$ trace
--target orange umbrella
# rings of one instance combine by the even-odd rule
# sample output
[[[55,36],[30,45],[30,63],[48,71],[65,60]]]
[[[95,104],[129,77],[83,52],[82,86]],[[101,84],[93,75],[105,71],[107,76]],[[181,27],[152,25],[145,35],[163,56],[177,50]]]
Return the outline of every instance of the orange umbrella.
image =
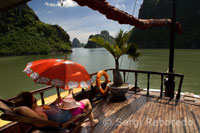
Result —
[[[68,60],[56,59],[42,59],[44,60],[39,60],[28,63],[25,69],[24,70],[25,73],[34,80],[34,82],[48,85],[52,85],[56,87],[65,89],[80,88],[88,88],[92,83],[91,77],[84,67],[83,66],[79,64]]]

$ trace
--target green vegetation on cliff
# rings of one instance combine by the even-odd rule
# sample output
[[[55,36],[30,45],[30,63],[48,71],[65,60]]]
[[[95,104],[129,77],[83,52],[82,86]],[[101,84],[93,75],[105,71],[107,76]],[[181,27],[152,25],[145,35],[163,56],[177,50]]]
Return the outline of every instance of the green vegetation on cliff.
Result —
[[[177,21],[181,23],[183,32],[181,35],[176,35],[175,46],[177,48],[200,48],[200,10],[199,6],[200,4],[200,0],[178,0],[177,3]],[[132,31],[131,38],[130,40],[137,43],[138,44],[140,48],[169,48],[170,42],[170,28],[154,28],[146,30],[142,30],[135,28]],[[149,19],[152,18],[171,18],[172,10],[172,0],[144,0],[140,10],[139,13],[139,18]]]
[[[60,26],[56,25],[54,25],[46,24],[40,21],[31,8],[30,8],[26,5],[22,5],[18,7],[0,14],[0,55],[20,55],[41,54],[48,54],[65,53],[71,51],[71,43],[69,40],[69,36]]]
[[[100,34],[92,35],[90,35],[87,43],[84,48],[96,48],[103,47],[101,45],[97,44],[97,43],[90,40],[91,38],[96,37],[101,37],[106,41],[110,42],[111,44],[115,42],[113,41],[115,41],[113,37],[109,35],[109,32],[105,30],[103,30],[103,32],[102,30]]]

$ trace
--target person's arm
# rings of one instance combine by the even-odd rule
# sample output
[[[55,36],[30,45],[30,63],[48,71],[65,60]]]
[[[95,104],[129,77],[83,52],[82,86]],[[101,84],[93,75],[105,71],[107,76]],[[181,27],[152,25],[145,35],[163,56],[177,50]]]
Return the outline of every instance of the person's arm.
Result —
[[[33,110],[25,106],[19,106],[21,107],[16,107],[14,110],[15,112],[23,116],[34,118],[43,119],[44,120],[48,120],[48,118],[45,113],[41,112],[36,112]],[[44,127],[44,125],[35,123],[32,124],[38,127]]]
[[[16,107],[14,110],[15,112],[21,115],[29,117],[41,119],[48,120],[48,119],[45,113],[41,112],[36,112],[33,110],[25,106],[19,106],[21,107]]]
[[[21,115],[34,118],[39,118],[40,120],[40,117],[36,112],[29,108],[25,106],[19,106],[21,107],[16,107],[14,110],[15,112]]]
[[[58,104],[61,100],[62,98],[61,97],[57,97],[57,99],[53,102],[50,104],[53,105]]]
[[[69,94],[64,98],[73,98],[72,92],[73,94],[73,89],[69,89]]]
[[[66,98],[73,98],[73,96],[74,95],[70,94],[65,97]]]
[[[50,104],[53,105],[60,103],[60,101],[63,99],[60,97],[58,97],[55,101]],[[70,92],[70,94],[63,98],[64,99],[70,98],[71,100],[73,97],[73,96]]]

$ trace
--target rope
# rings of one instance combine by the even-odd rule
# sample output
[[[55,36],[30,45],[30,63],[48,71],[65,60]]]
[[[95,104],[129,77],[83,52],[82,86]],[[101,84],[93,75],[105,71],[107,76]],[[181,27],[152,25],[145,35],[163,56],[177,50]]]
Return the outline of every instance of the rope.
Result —
[[[139,65],[138,69],[140,70],[142,60],[141,56],[143,55],[141,55],[138,61],[139,61]],[[141,50],[141,53],[143,53],[143,50]]]
[[[135,0],[134,6],[133,9],[132,14],[133,16],[135,11],[137,0]],[[121,65],[123,60],[123,55],[120,63],[120,67],[121,69]],[[128,31],[130,31],[131,25],[129,25],[129,27]],[[130,71],[130,67],[129,65],[129,69]],[[129,73],[128,72],[128,74],[129,74]]]
[[[128,81],[129,73],[128,71],[127,77],[125,81],[127,82]],[[132,60],[131,59],[129,66],[129,71],[132,63]]]
[[[135,0],[135,1],[132,14],[134,17],[134,14],[136,7],[137,0]],[[129,77],[129,73],[128,71],[127,77],[125,81],[127,82]],[[132,60],[131,59],[129,66],[129,71],[132,63]],[[130,26],[129,24],[129,32],[130,30],[131,24]]]
[[[121,69],[121,65],[123,60],[123,54],[122,57],[120,64],[120,67]]]
[[[133,16],[135,11],[137,0],[135,0],[134,6],[133,9],[132,14]],[[123,60],[123,55],[120,63],[120,67],[121,69],[121,65]],[[131,24],[130,26],[129,24],[129,28],[128,31],[130,31]],[[129,65],[129,69],[130,71],[130,67]]]
[[[135,1],[132,14],[134,17],[134,14],[136,6],[137,0],[135,0]],[[130,30],[131,24],[130,26],[129,24],[129,32]]]

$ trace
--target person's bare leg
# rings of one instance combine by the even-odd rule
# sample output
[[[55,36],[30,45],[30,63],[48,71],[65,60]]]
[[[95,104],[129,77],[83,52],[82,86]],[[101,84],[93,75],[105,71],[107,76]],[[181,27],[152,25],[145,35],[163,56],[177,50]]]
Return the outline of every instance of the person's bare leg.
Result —
[[[86,109],[85,107],[86,112],[89,112],[92,108],[90,101],[87,99],[82,100],[80,101],[85,105]],[[93,111],[89,114],[89,118],[91,125],[92,126],[96,126],[94,125],[98,124],[99,120],[98,122],[98,119],[94,119]]]

